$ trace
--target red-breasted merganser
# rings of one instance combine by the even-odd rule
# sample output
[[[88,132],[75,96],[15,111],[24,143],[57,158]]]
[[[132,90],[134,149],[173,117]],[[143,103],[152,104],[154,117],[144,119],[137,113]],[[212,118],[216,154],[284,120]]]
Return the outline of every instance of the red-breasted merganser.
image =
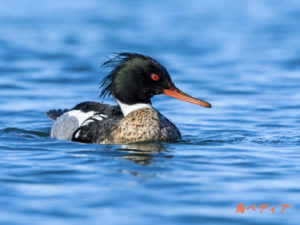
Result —
[[[118,106],[113,106],[96,102],[84,102],[77,105],[70,110],[50,110],[45,114],[55,122],[51,130],[51,137],[63,140],[68,140],[87,143],[96,143],[100,144],[111,143],[131,143],[149,141],[173,141],[181,138],[180,132],[176,126],[160,113],[152,107],[150,99],[155,95],[164,94],[181,100],[200,105],[204,107],[212,107],[209,103],[192,97],[182,92],[174,85],[168,72],[159,62],[150,57],[144,55],[133,53],[120,53],[114,58],[104,63],[103,66],[109,66],[114,68],[103,80],[101,84],[102,90],[100,96],[103,97],[111,95],[116,99]]]

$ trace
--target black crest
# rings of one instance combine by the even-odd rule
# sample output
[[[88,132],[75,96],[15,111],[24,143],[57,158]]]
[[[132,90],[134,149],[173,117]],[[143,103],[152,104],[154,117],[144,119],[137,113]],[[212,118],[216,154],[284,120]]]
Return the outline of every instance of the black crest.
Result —
[[[168,77],[168,81],[170,78],[166,69],[158,62],[152,58],[141,54],[124,52],[125,53],[118,53],[111,59],[102,64],[103,65],[101,66],[113,68],[112,69],[108,75],[104,78],[100,84],[100,87],[102,90],[100,94],[100,97],[104,97],[112,95],[113,84],[115,79],[119,72],[123,70],[126,66],[129,67],[129,64],[126,62],[131,62],[132,69],[133,67],[133,72],[136,72],[139,66],[143,66],[150,70],[157,71],[158,73],[162,73],[164,76]],[[142,64],[138,62],[144,62],[144,64],[140,65]]]
[[[115,56],[102,64],[103,67],[108,67],[113,68],[109,74],[104,78],[100,84],[100,87],[102,90],[100,94],[100,97],[112,96],[112,85],[113,79],[121,68],[123,67],[125,62],[135,57],[140,57],[146,59],[147,57],[143,55],[135,53],[131,53],[125,52],[123,53],[116,53]]]

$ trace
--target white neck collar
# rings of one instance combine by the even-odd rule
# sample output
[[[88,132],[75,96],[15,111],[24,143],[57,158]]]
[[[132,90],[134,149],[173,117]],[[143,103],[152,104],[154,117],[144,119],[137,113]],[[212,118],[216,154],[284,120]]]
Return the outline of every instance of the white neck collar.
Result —
[[[150,104],[143,103],[139,103],[131,105],[130,105],[123,103],[118,100],[116,100],[118,103],[123,113],[124,117],[128,115],[130,113],[136,110],[144,108],[152,108]]]

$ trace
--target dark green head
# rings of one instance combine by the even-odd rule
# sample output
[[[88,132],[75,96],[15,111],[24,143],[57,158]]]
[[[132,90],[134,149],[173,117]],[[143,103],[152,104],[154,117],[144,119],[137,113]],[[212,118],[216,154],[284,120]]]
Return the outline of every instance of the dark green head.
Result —
[[[121,53],[116,55],[116,57],[102,64],[105,66],[113,67],[113,69],[103,80],[101,84],[102,91],[100,95],[102,97],[109,95],[113,95],[116,99],[125,104],[130,105],[141,103],[151,104],[150,99],[155,95],[163,94],[206,107],[210,107],[210,104],[201,100],[192,97],[184,93],[177,88],[174,85],[167,70],[158,62],[149,56],[133,53]]]
[[[117,99],[123,103],[131,105],[138,103],[151,103],[150,98],[155,95],[162,94],[164,89],[168,89],[172,83],[170,76],[165,68],[159,63],[155,60],[149,57],[139,54],[131,53],[120,53],[114,58],[104,63],[103,65],[108,66],[114,66],[114,68],[107,77],[104,78],[101,84],[102,90],[100,96],[113,95]]]

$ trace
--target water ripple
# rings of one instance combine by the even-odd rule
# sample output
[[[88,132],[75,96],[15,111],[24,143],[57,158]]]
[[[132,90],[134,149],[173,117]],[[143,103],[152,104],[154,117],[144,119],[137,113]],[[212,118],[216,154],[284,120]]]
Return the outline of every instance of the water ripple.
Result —
[[[282,224],[293,225],[299,224],[299,152],[300,138],[299,133],[300,117],[299,70],[299,24],[300,4],[292,0],[274,2],[269,0],[236,2],[232,0],[220,1],[182,1],[101,1],[92,0],[77,2],[62,0],[57,4],[50,1],[29,0],[25,2],[11,0],[1,4],[0,11],[0,190],[1,224],[62,224],[125,224]],[[52,123],[43,113],[51,108],[69,108],[80,102],[88,100],[100,101],[98,86],[101,79],[108,71],[99,67],[112,53],[124,51],[144,53],[158,59],[169,71],[175,84],[187,93],[211,102],[214,107],[207,109],[163,96],[153,98],[152,104],[179,127],[183,140],[166,143],[145,143],[125,145],[104,145],[86,144],[57,140],[49,137]],[[247,205],[268,203],[269,208],[262,213],[246,210],[244,214],[235,213],[238,202]],[[284,213],[280,213],[280,204],[291,204]],[[273,215],[268,209],[276,204],[276,210]],[[113,98],[104,101],[115,104]]]

